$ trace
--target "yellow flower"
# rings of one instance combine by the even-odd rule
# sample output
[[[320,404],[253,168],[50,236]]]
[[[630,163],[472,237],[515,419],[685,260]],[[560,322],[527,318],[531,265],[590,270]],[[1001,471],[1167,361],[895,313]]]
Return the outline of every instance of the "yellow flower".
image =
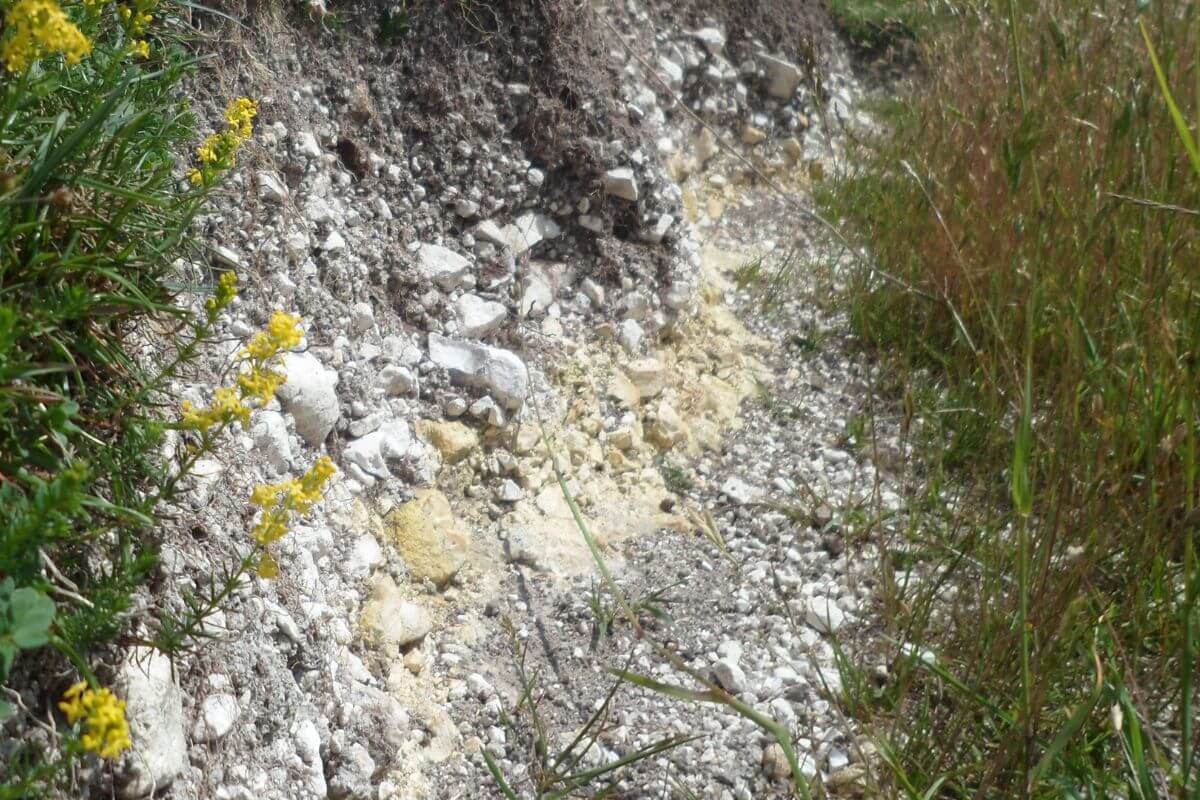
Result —
[[[197,158],[201,165],[188,173],[189,180],[195,185],[201,187],[210,185],[219,175],[235,166],[237,150],[253,135],[253,121],[258,112],[257,103],[253,100],[243,97],[230,102],[225,111],[227,128],[220,133],[210,134],[197,149]]]
[[[243,97],[233,101],[227,106],[225,117],[230,129],[242,143],[251,137],[253,132],[252,123],[258,112],[257,102],[251,99]]]
[[[244,428],[248,427],[252,409],[242,404],[240,394],[232,387],[222,387],[215,390],[213,402],[207,408],[197,409],[185,400],[183,404],[183,426],[197,430],[208,430],[217,425],[240,422]]]
[[[206,301],[206,309],[209,321],[213,321],[237,296],[237,274],[231,271],[223,274],[219,280],[213,297]]]
[[[137,40],[132,43],[130,49],[132,53],[144,59],[149,58],[150,54],[150,44],[145,40]]]
[[[89,688],[85,680],[70,686],[58,706],[66,715],[69,723],[73,725],[83,719],[85,723],[85,730],[80,739],[82,747],[107,759],[114,759],[131,746],[128,724],[125,715],[125,702],[118,699],[107,687],[96,690]]]
[[[18,0],[6,16],[5,27],[11,31],[8,39],[0,49],[0,57],[4,58],[6,69],[10,72],[23,72],[32,63],[50,54],[63,53],[68,64],[76,64],[92,51],[92,43],[68,17],[55,0]]]
[[[278,355],[299,345],[303,338],[303,330],[299,327],[300,317],[277,310],[272,316],[265,331],[256,334],[246,348],[245,354],[256,363],[263,364]]]
[[[279,387],[286,381],[286,377],[283,373],[263,368],[253,368],[248,372],[238,376],[238,385],[244,399],[257,399],[263,406],[267,405],[274,396]]]
[[[262,509],[261,518],[252,531],[252,535],[257,542],[264,547],[286,536],[292,513],[305,516],[311,513],[313,506],[322,499],[322,492],[325,485],[336,472],[336,468],[329,456],[321,456],[300,479],[293,478],[276,484],[263,484],[256,487],[250,497],[250,502]]]
[[[279,575],[279,566],[277,562],[270,553],[264,552],[260,557],[256,571],[258,576],[268,580],[273,579]]]

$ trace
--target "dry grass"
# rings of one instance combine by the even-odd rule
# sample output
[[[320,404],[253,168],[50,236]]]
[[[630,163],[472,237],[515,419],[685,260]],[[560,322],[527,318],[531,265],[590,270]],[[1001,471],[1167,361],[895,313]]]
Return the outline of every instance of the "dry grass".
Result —
[[[992,797],[1193,796],[1196,593],[1196,455],[1200,341],[1200,176],[1191,169],[1153,70],[1131,3],[967,2],[940,16],[922,39],[924,74],[908,96],[884,112],[889,133],[864,146],[858,170],[836,179],[825,202],[859,233],[882,267],[933,297],[933,301],[861,272],[852,281],[850,305],[856,329],[869,343],[894,357],[902,392],[912,405],[931,460],[930,487],[901,546],[926,580],[888,600],[898,667],[888,688],[860,700],[895,768],[897,791],[911,795]],[[1195,5],[1177,0],[1155,4],[1144,19],[1186,117],[1195,118],[1197,24]],[[938,655],[933,665],[914,654],[928,648]]]

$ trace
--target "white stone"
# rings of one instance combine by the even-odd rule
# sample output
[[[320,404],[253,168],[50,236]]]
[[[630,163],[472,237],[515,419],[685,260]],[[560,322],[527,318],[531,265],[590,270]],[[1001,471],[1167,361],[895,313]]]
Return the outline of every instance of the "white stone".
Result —
[[[201,705],[200,716],[193,731],[193,738],[200,741],[211,742],[216,741],[226,736],[233,727],[240,715],[240,711],[236,697],[226,693],[221,693],[207,696]]]
[[[473,294],[463,294],[455,303],[455,309],[459,322],[461,334],[471,338],[481,338],[494,332],[502,325],[507,316],[507,310],[503,304],[483,299]]]
[[[418,270],[425,279],[436,283],[447,292],[463,285],[472,263],[466,258],[443,246],[432,244],[421,244],[418,250]]]
[[[558,237],[561,233],[561,228],[550,216],[535,212],[525,212],[517,217],[512,224],[502,226],[492,220],[481,222],[474,230],[476,236],[483,240],[500,247],[507,247],[511,249],[514,256],[519,256],[543,241]]]
[[[630,354],[636,354],[639,350],[644,336],[644,332],[641,326],[637,321],[630,319],[626,319],[619,324],[617,334],[617,339],[620,345]]]
[[[661,393],[665,387],[665,369],[662,363],[656,358],[646,358],[627,362],[625,366],[625,372],[631,382],[638,390],[642,399],[653,397]]]
[[[743,480],[737,477],[730,477],[721,485],[721,492],[729,498],[734,503],[738,505],[745,505],[754,502],[758,492]]]
[[[393,420],[371,433],[348,444],[343,453],[344,462],[355,466],[364,473],[374,479],[386,479],[391,476],[386,462],[405,457],[412,443],[412,438],[406,423],[401,420]]]
[[[496,493],[496,498],[502,502],[514,503],[524,498],[524,491],[515,482],[510,479],[505,479]]]
[[[379,382],[388,396],[399,396],[406,395],[416,392],[418,385],[417,378],[410,368],[394,365],[388,365],[379,372]]]
[[[270,202],[281,204],[286,203],[289,199],[288,189],[276,172],[266,170],[256,172],[256,181],[259,197]]]
[[[270,410],[261,410],[255,416],[255,420],[251,430],[251,436],[259,453],[263,455],[271,466],[278,471],[283,471],[289,468],[292,457],[291,447],[285,420],[280,413]]]
[[[746,688],[746,677],[744,672],[737,663],[729,659],[722,659],[717,661],[712,670],[713,679],[725,690],[735,695],[744,692]]]
[[[606,193],[635,203],[639,197],[638,185],[632,169],[627,167],[609,170],[604,176],[603,181],[604,189]]]
[[[845,621],[845,614],[831,598],[824,596],[815,596],[808,599],[805,619],[808,624],[821,633],[832,633],[841,628]]]
[[[641,231],[641,238],[645,241],[655,243],[659,243],[663,240],[675,221],[673,215],[669,214],[662,214],[655,223],[655,224],[646,228]]]
[[[318,158],[322,155],[322,151],[315,137],[311,131],[302,131],[297,134],[295,142],[295,148],[297,153],[311,158]]]
[[[164,790],[188,766],[187,745],[183,722],[182,694],[174,678],[170,658],[151,648],[136,647],[129,651],[116,679],[117,693],[127,702],[125,711],[132,743],[132,757],[128,758],[129,778],[118,789],[119,796],[127,799],[148,797],[152,792]]]
[[[351,309],[350,318],[350,328],[353,333],[360,334],[370,330],[374,325],[375,321],[373,308],[370,303],[364,302],[355,303]]]
[[[553,219],[543,214],[531,212],[527,212],[517,217],[510,231],[506,231],[515,256],[522,254],[543,241],[557,238],[561,233],[561,229]]]
[[[355,577],[363,577],[369,574],[373,568],[384,562],[384,554],[376,538],[371,533],[362,533],[355,542],[346,564],[348,573]]]
[[[451,378],[459,383],[485,389],[499,402],[509,409],[519,409],[523,403],[528,389],[528,371],[520,357],[509,351],[469,341],[451,339],[431,333],[429,337],[429,354],[434,363],[450,372]]]
[[[796,65],[766,53],[760,53],[756,56],[765,69],[768,85],[767,91],[771,96],[784,100],[790,99],[803,80],[803,73]]]
[[[311,446],[319,448],[332,429],[341,413],[335,387],[339,378],[335,371],[326,369],[316,357],[308,353],[287,353],[284,357],[284,369],[287,379],[280,387],[277,393],[285,410],[293,416],[297,433]]]
[[[591,279],[586,277],[581,283],[580,287],[584,295],[597,307],[603,306],[605,299],[605,292],[604,288]]]
[[[726,42],[725,34],[720,30],[714,27],[705,27],[693,32],[693,36],[714,56],[718,55],[722,52]]]

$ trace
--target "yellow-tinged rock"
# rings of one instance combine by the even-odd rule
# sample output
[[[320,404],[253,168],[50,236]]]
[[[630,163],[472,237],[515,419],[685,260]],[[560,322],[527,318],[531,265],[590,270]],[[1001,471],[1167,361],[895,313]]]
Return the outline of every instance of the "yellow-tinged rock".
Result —
[[[441,422],[429,420],[418,420],[415,425],[417,435],[429,442],[440,452],[444,461],[448,464],[456,463],[467,457],[479,444],[478,436],[474,430],[459,422]]]
[[[642,398],[640,391],[628,377],[621,372],[617,372],[610,379],[607,389],[609,396],[616,400],[626,408],[633,409],[640,405]]]
[[[418,580],[427,578],[440,586],[449,581],[465,563],[469,546],[469,532],[455,515],[446,497],[436,489],[419,490],[413,499],[388,514],[385,520],[385,530],[388,537],[404,558],[412,575]]]

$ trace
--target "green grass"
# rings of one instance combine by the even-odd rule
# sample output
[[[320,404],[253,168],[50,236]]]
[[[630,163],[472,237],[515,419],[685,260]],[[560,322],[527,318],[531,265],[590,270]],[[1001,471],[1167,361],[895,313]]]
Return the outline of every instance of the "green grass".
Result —
[[[1197,461],[1200,331],[1200,161],[1196,154],[1198,20],[1195,5],[1176,0],[1150,5],[1142,18],[1162,71],[1157,73],[1131,3],[963,2],[920,32],[922,72],[909,94],[880,111],[887,131],[855,149],[856,167],[828,182],[820,199],[887,271],[917,290],[910,292],[863,269],[852,274],[847,302],[856,333],[893,364],[914,441],[921,444],[927,493],[913,498],[909,526],[885,540],[885,550],[925,579],[905,588],[895,582],[898,563],[884,562],[884,610],[894,667],[888,686],[853,705],[880,745],[895,794],[908,797],[1193,797],[1198,789],[1195,730],[1197,667]]]
[[[911,38],[914,25],[914,17],[926,3],[921,0],[830,0],[829,5],[831,14],[838,28],[854,43],[869,48],[880,48],[904,39]]]

